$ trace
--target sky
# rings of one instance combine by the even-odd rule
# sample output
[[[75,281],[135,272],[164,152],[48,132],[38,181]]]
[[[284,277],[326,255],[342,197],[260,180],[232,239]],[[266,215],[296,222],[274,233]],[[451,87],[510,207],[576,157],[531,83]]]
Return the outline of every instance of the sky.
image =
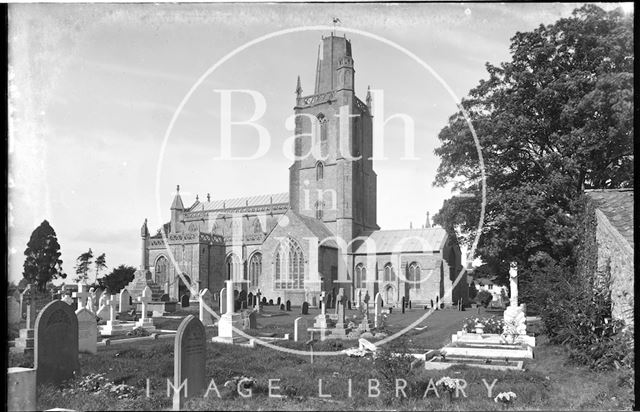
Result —
[[[46,218],[56,231],[62,252],[63,270],[73,279],[76,258],[91,247],[95,254],[106,253],[109,269],[122,264],[137,266],[139,259],[139,228],[146,217],[152,233],[169,219],[169,208],[178,183],[185,206],[193,203],[196,196],[220,199],[288,191],[288,159],[282,151],[293,132],[286,127],[286,119],[294,113],[296,77],[300,76],[304,96],[313,93],[318,44],[328,30],[303,31],[274,37],[243,49],[206,76],[190,96],[167,133],[176,111],[196,82],[223,57],[251,41],[280,30],[306,26],[331,25],[333,16],[341,19],[335,34],[345,35],[343,28],[362,30],[384,38],[412,52],[430,66],[446,85],[405,54],[386,44],[353,32],[345,34],[352,41],[356,93],[363,101],[368,86],[384,92],[384,101],[373,102],[383,107],[385,119],[398,112],[414,119],[416,160],[403,159],[405,124],[396,118],[388,121],[384,129],[385,159],[373,162],[378,178],[378,225],[387,230],[422,226],[428,211],[432,217],[452,194],[450,188],[432,187],[439,160],[433,153],[438,144],[438,134],[456,110],[456,102],[486,76],[485,62],[496,64],[509,60],[510,39],[517,31],[529,31],[568,16],[578,3],[528,4],[475,3],[445,4],[401,4],[9,4],[9,187],[8,280],[16,282],[22,277],[23,253],[32,231]],[[268,131],[269,150],[254,160],[221,160],[221,94],[215,90],[255,90],[265,97],[265,111],[256,121]],[[237,126],[233,129],[232,155],[251,156],[258,148],[258,135],[252,127]],[[255,102],[247,93],[237,92],[232,95],[232,121],[248,120],[255,112]]]

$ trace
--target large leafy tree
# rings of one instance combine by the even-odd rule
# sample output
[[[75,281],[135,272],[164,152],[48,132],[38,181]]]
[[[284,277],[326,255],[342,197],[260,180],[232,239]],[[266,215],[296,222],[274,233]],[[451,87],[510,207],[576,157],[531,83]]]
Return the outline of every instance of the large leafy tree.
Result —
[[[26,282],[32,284],[38,291],[42,292],[46,291],[47,282],[59,278],[66,278],[66,274],[62,270],[62,264],[60,248],[55,231],[50,225],[48,221],[44,220],[32,233],[26,249],[24,253],[26,257],[23,267],[23,277]]]
[[[107,289],[110,294],[115,294],[119,292],[128,284],[134,279],[134,274],[136,270],[133,266],[121,265],[112,270],[112,272],[102,278],[98,280],[99,285]]]
[[[503,268],[510,259],[529,264],[542,259],[562,260],[569,258],[576,238],[577,200],[584,189],[633,187],[633,18],[619,9],[607,12],[593,5],[586,5],[574,11],[572,16],[525,33],[515,33],[510,48],[512,60],[496,66],[487,63],[489,78],[480,82],[462,103],[477,133],[483,156],[487,195],[486,212],[477,252],[487,263]],[[462,110],[451,117],[448,124],[439,134],[441,145],[435,152],[441,159],[435,185],[454,184],[455,189],[468,196],[448,199],[434,220],[454,235],[470,244],[474,240],[480,215],[481,171],[478,152],[464,116]]]

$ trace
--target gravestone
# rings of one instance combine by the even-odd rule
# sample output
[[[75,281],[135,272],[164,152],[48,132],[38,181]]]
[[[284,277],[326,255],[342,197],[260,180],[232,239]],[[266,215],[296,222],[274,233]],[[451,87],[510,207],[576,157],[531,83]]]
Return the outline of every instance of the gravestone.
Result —
[[[48,303],[39,313],[35,322],[35,346],[34,367],[36,371],[36,385],[49,384],[55,385],[73,377],[75,372],[79,372],[78,345],[78,320],[72,308],[67,304],[59,300]]]
[[[305,342],[308,340],[307,321],[305,318],[299,317],[294,320],[294,342]]]
[[[81,283],[78,283],[78,291],[72,293],[73,298],[75,298],[77,302],[77,307],[78,309],[85,308],[87,305],[87,298],[88,298],[90,294],[87,290],[87,286]]]
[[[65,303],[72,307],[73,310],[73,308],[74,302],[72,298],[68,295],[64,295],[60,300]]]
[[[197,396],[202,395],[206,387],[206,373],[205,369],[206,359],[206,352],[205,329],[201,322],[194,315],[189,315],[181,322],[176,333],[174,348],[174,380],[173,384],[177,389],[184,381],[188,381],[184,388],[178,392],[174,390],[173,399],[173,410],[179,410],[183,409],[185,400]]]
[[[127,312],[130,308],[130,296],[129,292],[125,289],[124,289],[120,292],[119,297],[119,309],[117,309],[121,312]]]
[[[375,297],[374,302],[374,327],[377,328],[381,327],[382,325],[381,308],[382,310],[383,301],[380,293],[378,292]]]
[[[75,311],[78,322],[78,351],[84,353],[96,354],[97,350],[96,343],[97,345],[98,333],[97,324],[95,315],[86,308],[81,308]]]
[[[403,315],[405,313],[406,299],[403,295],[402,300],[402,311]]]
[[[285,306],[284,304],[280,304],[280,309],[281,311],[285,311]]]
[[[409,300],[409,304],[407,305],[409,305],[409,309],[413,308],[412,307],[412,302],[413,301]]]
[[[210,289],[204,288],[200,293],[199,314],[199,318],[203,325],[205,326],[214,325],[214,318],[212,314],[213,308],[213,296],[209,290]]]
[[[331,335],[341,339],[346,339],[349,331],[345,326],[345,309],[347,298],[344,294],[344,289],[340,287],[338,295],[335,300],[336,304],[337,314],[337,321],[334,329]]]
[[[312,296],[311,304],[313,307],[317,307],[318,305],[317,301],[317,297],[316,296]]]
[[[431,308],[435,307],[434,306],[434,304],[433,300],[430,300]]]
[[[142,291],[141,296],[137,296],[137,300],[141,305],[141,316],[136,325],[143,328],[147,330],[155,330],[155,327],[153,323],[153,319],[147,316],[148,309],[148,304],[152,301],[153,291],[148,285]]]
[[[185,294],[181,296],[181,307],[186,308],[184,307],[189,307],[189,295]]]
[[[351,310],[352,306],[351,307],[351,302],[349,299],[347,302],[347,309],[350,310]]]
[[[257,329],[257,316],[256,312],[252,311],[249,315],[249,329]]]
[[[167,293],[163,294],[160,298],[160,301],[163,302],[169,302],[170,300],[170,295]]]
[[[290,300],[287,300],[286,302],[285,309],[286,307],[286,311],[291,311],[291,304]]]
[[[19,323],[22,318],[20,311],[20,306],[18,301],[14,297],[10,296],[7,299],[7,305],[8,323],[10,324]]]
[[[220,295],[219,306],[219,311],[221,315],[225,314],[226,312],[226,304],[227,304],[226,300],[226,296],[227,292],[226,288],[223,288],[220,292],[219,297]]]
[[[247,306],[254,306],[255,304],[254,300],[254,296],[252,292],[249,292],[247,296]]]
[[[273,304],[274,304],[272,299],[268,299],[270,300],[268,302],[269,306],[273,306]]]
[[[308,315],[309,311],[309,303],[305,301],[302,305],[301,314],[306,315]]]
[[[281,301],[281,297],[279,297],[278,296],[276,305],[280,306],[282,302]]]

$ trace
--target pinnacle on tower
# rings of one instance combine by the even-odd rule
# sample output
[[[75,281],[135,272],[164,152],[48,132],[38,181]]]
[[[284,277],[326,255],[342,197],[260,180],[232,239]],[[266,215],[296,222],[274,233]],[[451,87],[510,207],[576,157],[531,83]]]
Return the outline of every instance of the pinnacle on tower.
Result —
[[[297,80],[297,84],[295,92],[298,98],[302,96],[302,91],[300,77],[298,74]]]
[[[180,190],[180,186],[178,185],[177,184],[176,193],[170,209],[173,210],[184,210],[184,206],[179,192]]]
[[[366,100],[366,104],[369,109],[370,111],[371,109],[371,105],[372,99],[370,90],[370,86],[368,86],[367,89]]]
[[[430,215],[428,211],[426,214],[426,221],[425,228],[429,228],[433,227],[431,225]]]
[[[207,202],[210,202],[210,193],[207,193]]]

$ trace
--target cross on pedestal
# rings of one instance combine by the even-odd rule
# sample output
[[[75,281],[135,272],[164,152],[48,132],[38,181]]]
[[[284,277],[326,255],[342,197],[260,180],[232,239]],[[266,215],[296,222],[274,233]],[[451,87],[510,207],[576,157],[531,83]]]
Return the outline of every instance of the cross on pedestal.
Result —
[[[109,322],[112,324],[117,323],[116,318],[116,305],[117,301],[116,299],[116,295],[109,295],[109,297],[104,299],[104,305],[108,307],[110,316]]]
[[[86,303],[86,299],[90,296],[89,292],[84,290],[84,284],[80,283],[78,283],[78,291],[72,293],[73,298],[76,298],[78,303],[77,306],[79,308],[85,307]]]
[[[146,318],[148,302],[149,304],[152,300],[152,292],[149,286],[146,286],[142,292],[142,295],[137,298],[137,301],[141,303],[142,307],[142,312],[141,316],[140,321],[141,324],[145,322]]]

